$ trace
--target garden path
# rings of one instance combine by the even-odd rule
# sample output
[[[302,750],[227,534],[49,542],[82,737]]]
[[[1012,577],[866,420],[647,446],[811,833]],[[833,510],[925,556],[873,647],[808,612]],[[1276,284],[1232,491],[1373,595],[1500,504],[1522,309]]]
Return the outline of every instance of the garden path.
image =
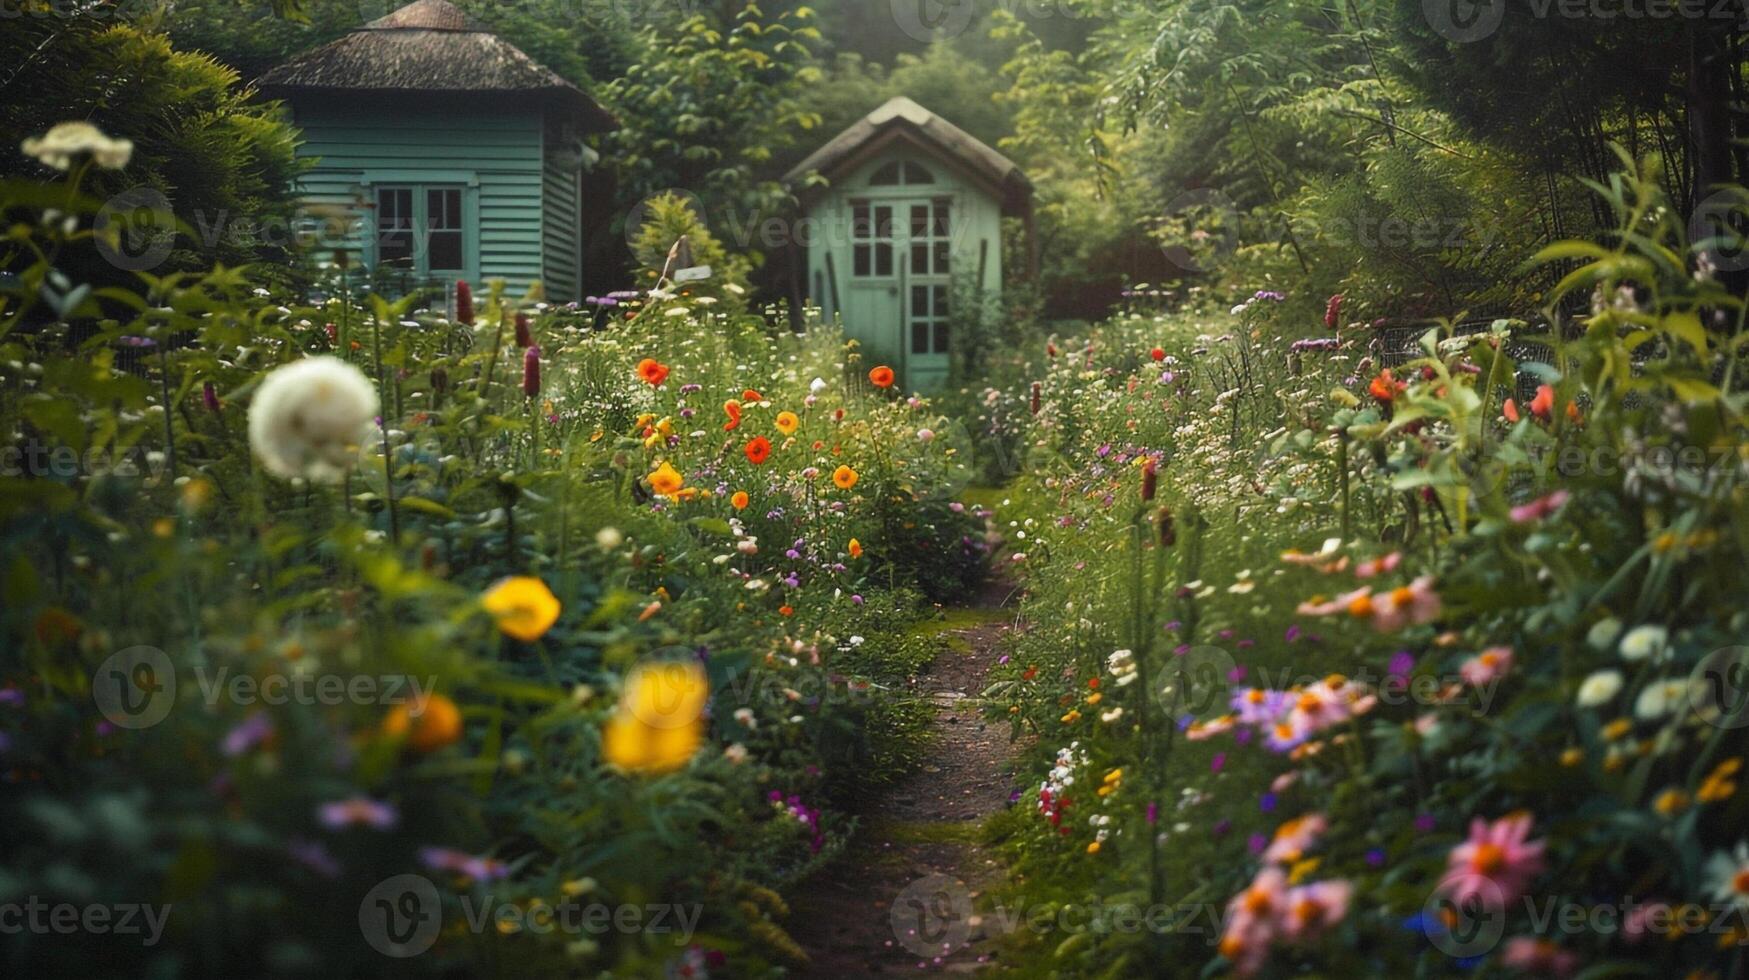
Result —
[[[833,980],[918,971],[920,964],[938,972],[970,973],[991,965],[990,955],[979,947],[977,931],[966,926],[970,907],[1001,872],[1000,861],[979,842],[981,822],[1010,803],[1011,764],[1016,751],[1006,726],[982,718],[980,693],[988,686],[987,674],[1003,653],[1014,622],[1009,585],[993,581],[975,605],[950,611],[941,631],[949,640],[947,649],[913,680],[913,692],[935,704],[929,744],[914,774],[862,811],[863,826],[843,858],[804,886],[791,899],[790,931],[812,958],[797,976]],[[933,945],[917,936],[945,923]]]

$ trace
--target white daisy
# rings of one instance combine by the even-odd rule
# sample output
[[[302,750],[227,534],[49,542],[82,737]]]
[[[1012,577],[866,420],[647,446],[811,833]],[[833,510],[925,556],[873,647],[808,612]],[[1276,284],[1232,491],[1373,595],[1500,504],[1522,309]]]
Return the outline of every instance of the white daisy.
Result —
[[[1605,670],[1593,673],[1582,682],[1579,688],[1576,700],[1579,707],[1590,708],[1602,705],[1612,700],[1620,691],[1623,685],[1623,678],[1620,672],[1613,670]]]
[[[1654,682],[1642,691],[1635,702],[1635,716],[1642,720],[1653,720],[1665,717],[1684,703],[1687,695],[1688,685],[1686,681],[1666,679]]]
[[[1649,624],[1639,626],[1629,631],[1622,639],[1620,645],[1620,656],[1632,663],[1650,658],[1663,659],[1668,640],[1668,632],[1663,626]]]
[[[1715,899],[1721,902],[1729,902],[1749,910],[1749,842],[1738,842],[1733,853],[1717,852],[1710,858],[1705,868],[1706,883]]]

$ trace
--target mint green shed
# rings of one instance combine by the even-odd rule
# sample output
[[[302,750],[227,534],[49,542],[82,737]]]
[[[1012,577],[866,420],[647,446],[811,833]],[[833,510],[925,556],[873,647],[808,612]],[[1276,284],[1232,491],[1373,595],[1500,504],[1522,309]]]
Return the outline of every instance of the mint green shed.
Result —
[[[552,302],[579,300],[586,202],[582,198],[582,170],[595,158],[584,137],[616,127],[615,119],[580,89],[474,21],[447,0],[418,0],[268,71],[257,82],[263,93],[286,101],[303,136],[298,153],[313,162],[298,188],[306,203],[348,219],[334,246],[348,249],[390,286],[402,290],[502,278],[515,295],[539,279]]]
[[[987,145],[908,98],[898,97],[879,107],[804,160],[785,179],[804,207],[794,240],[805,251],[799,293],[830,317],[840,317],[847,333],[859,341],[869,362],[893,365],[909,388],[937,389],[947,380],[951,363],[955,301],[999,297],[1003,281],[1003,217],[1021,218],[1027,229],[1027,252],[1032,261],[1032,184],[1016,165]]]

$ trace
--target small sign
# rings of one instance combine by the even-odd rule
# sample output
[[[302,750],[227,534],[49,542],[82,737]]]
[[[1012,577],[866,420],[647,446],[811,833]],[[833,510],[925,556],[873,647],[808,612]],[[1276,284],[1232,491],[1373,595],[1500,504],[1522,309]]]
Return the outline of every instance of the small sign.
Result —
[[[709,279],[712,274],[712,268],[706,265],[679,269],[675,272],[673,278],[676,283],[699,281]]]

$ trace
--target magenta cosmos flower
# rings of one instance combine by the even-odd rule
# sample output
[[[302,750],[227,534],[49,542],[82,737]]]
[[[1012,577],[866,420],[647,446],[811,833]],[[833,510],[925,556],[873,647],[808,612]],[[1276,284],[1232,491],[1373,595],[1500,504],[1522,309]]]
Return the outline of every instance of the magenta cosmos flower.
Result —
[[[1545,841],[1528,841],[1534,819],[1529,813],[1517,812],[1490,823],[1479,816],[1473,820],[1468,839],[1454,848],[1448,857],[1448,870],[1437,887],[1460,905],[1476,900],[1487,910],[1502,910],[1525,893],[1531,880],[1544,869]]]

